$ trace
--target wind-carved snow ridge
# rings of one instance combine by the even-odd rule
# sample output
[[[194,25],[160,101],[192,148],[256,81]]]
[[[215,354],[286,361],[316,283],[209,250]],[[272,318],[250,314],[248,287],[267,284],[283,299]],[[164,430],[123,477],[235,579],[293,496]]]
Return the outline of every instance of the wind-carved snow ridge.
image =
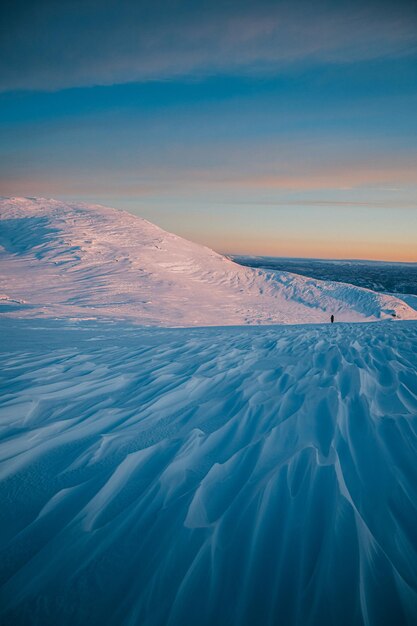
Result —
[[[128,213],[96,205],[66,203],[53,200],[22,198],[0,199],[0,309],[5,315],[92,318],[106,317],[129,319],[146,326],[193,326],[328,322],[332,313],[338,321],[372,321],[386,319],[415,319],[417,313],[401,299],[345,284],[320,281],[285,272],[270,272],[241,266],[205,247],[192,243]]]
[[[260,328],[139,330],[135,326],[80,322],[14,320],[2,320],[6,338],[0,363],[3,374],[0,443],[0,620],[1,624],[56,626],[112,625],[169,626],[281,625],[286,626],[412,626],[417,614],[417,445],[416,323]]]

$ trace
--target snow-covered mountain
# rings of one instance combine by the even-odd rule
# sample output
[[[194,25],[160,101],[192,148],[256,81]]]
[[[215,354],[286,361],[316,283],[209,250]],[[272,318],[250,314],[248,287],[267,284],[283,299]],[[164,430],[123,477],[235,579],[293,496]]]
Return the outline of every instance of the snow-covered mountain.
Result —
[[[330,314],[351,321],[416,318],[417,313],[402,300],[353,286],[242,267],[206,248],[187,241],[127,213],[92,205],[72,205],[50,200],[8,199],[0,203],[1,330],[0,379],[0,624],[19,626],[213,626],[383,626],[415,626],[417,611],[417,468],[417,321],[379,324],[329,324],[233,328],[231,324],[329,321]],[[219,325],[223,328],[155,328],[155,326]]]
[[[72,317],[83,318],[108,316],[133,320],[143,325],[184,326],[327,322],[333,313],[338,321],[371,321],[383,319],[414,319],[417,313],[400,299],[341,283],[320,281],[285,272],[270,272],[241,266],[209,249],[167,232],[145,220],[125,212],[96,205],[29,198],[11,198],[0,200],[0,310],[7,314],[26,316]]]

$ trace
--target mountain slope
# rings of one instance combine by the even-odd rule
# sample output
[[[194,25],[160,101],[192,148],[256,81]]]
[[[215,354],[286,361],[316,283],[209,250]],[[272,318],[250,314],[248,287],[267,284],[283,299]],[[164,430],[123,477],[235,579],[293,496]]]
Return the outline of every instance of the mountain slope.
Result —
[[[347,285],[310,279],[284,272],[277,273],[243,267],[205,247],[192,243],[128,213],[96,205],[70,204],[53,200],[22,198],[0,200],[0,255],[1,271],[0,294],[1,309],[8,314],[31,316],[93,317],[106,316],[131,319],[144,325],[178,326],[326,322],[333,312],[337,321],[358,321],[384,319],[413,319],[417,314],[400,299]]]

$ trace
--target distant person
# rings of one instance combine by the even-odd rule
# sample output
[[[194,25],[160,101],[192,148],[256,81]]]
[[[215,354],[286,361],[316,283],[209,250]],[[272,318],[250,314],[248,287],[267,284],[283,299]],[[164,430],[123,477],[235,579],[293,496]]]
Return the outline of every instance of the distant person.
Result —
[[[331,323],[334,323],[334,316],[332,313],[330,320],[331,318]]]

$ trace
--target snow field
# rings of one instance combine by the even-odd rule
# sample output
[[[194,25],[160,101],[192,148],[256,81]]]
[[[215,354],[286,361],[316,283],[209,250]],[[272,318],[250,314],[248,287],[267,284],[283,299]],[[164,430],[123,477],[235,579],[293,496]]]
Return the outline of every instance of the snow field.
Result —
[[[0,582],[0,622],[6,624],[78,625],[85,624],[198,625],[227,624],[355,625],[414,624],[417,613],[416,449],[417,403],[417,323],[316,325],[259,328],[149,329],[109,322],[3,320],[1,429],[0,434]]]

